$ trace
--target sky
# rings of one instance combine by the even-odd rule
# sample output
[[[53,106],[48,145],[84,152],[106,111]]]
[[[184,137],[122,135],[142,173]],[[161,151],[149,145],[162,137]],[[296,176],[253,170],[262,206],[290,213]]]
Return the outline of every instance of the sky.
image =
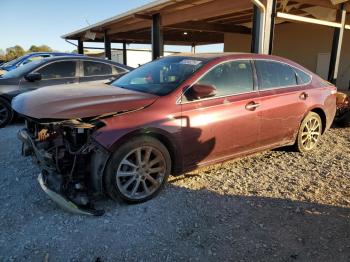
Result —
[[[0,48],[4,51],[9,47],[19,44],[26,50],[32,45],[40,45],[45,44],[58,51],[70,51],[77,49],[60,37],[65,34],[116,15],[120,14],[129,10],[151,2],[151,0],[101,0],[97,1],[87,0],[0,0],[1,20],[1,28],[2,32],[0,40]],[[222,45],[212,45],[212,46],[197,47],[197,51],[222,51]],[[190,47],[183,47],[167,46],[164,50],[177,51],[190,51]],[[121,46],[113,43],[112,48],[117,48]],[[98,46],[102,47],[103,45],[97,45],[87,44],[90,46]],[[132,45],[131,48],[137,48],[137,45]],[[143,48],[148,46],[142,45]]]

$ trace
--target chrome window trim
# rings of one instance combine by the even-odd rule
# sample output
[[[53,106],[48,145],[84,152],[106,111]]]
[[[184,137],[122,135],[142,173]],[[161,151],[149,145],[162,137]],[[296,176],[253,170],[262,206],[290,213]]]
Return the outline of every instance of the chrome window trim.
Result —
[[[240,58],[235,58],[237,59],[232,59],[221,62],[212,67],[196,80],[193,84],[186,88],[176,100],[176,104],[187,104],[195,102],[204,101],[215,99],[224,98],[230,96],[234,96],[251,93],[261,92],[275,90],[279,90],[287,88],[296,87],[301,87],[309,85],[312,81],[313,80],[313,76],[312,75],[297,67],[286,62],[265,58],[246,58],[248,59]],[[222,64],[228,62],[237,61],[241,61],[239,60],[247,61],[251,61],[251,62],[264,60],[265,61],[274,62],[282,64],[284,64],[291,67],[293,70],[296,76],[297,76],[297,74],[294,69],[298,69],[306,74],[310,77],[310,81],[306,83],[286,86],[280,86],[267,89],[261,89],[258,82],[257,89],[250,92],[246,92],[228,95],[215,97],[206,98],[200,99],[193,101],[182,102],[181,99],[184,93],[190,88],[194,85],[206,75],[209,71]],[[254,69],[255,67],[256,69],[255,64],[254,64]],[[257,77],[259,81],[259,77],[257,76]]]
[[[113,76],[114,75],[112,72],[111,74],[105,75],[96,75],[86,76],[82,76],[79,78],[84,78],[99,77],[104,77]]]

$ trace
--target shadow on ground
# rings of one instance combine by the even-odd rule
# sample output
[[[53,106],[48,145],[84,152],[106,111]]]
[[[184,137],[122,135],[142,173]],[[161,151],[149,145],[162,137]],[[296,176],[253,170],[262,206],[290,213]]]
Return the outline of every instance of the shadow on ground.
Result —
[[[23,217],[8,221],[7,225],[2,224],[1,235],[8,235],[8,242],[2,244],[1,255],[12,254],[14,246],[20,246],[19,260],[34,260],[38,261],[48,254],[52,261],[120,261],[178,261],[182,260],[217,261],[349,261],[350,257],[350,209],[282,199],[225,195],[221,195],[205,190],[195,191],[170,185],[155,200],[139,205],[116,204],[106,200],[100,201],[99,205],[106,209],[107,214],[100,218],[84,217],[67,214],[50,201],[40,192],[40,201],[35,201],[29,194],[27,201],[34,202],[35,215],[32,210],[19,210],[15,207],[7,212],[20,212]]]
[[[284,199],[219,193],[205,189],[196,190],[176,185],[181,178],[185,181],[196,178],[192,173],[179,177],[172,177],[169,184],[154,200],[138,205],[128,205],[104,199],[98,202],[98,206],[106,210],[106,214],[102,217],[77,216],[67,213],[55,205],[41,190],[36,180],[39,170],[28,159],[20,158],[20,143],[14,138],[18,127],[14,126],[2,131],[0,139],[0,261],[42,261],[46,258],[51,261],[195,261],[350,261],[350,208]]]

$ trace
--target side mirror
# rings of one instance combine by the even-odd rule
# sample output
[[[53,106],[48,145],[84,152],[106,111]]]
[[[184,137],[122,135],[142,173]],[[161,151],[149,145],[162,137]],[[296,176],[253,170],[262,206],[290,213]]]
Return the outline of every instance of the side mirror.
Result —
[[[25,76],[25,79],[30,82],[40,81],[42,79],[42,75],[39,73],[29,73],[29,74]]]
[[[195,84],[189,90],[187,99],[191,100],[195,100],[200,99],[212,97],[216,95],[216,89],[213,85]]]

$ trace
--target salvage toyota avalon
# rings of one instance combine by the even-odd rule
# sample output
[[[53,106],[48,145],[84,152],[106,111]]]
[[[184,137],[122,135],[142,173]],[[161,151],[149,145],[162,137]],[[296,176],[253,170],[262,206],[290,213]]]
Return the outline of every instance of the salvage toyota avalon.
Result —
[[[336,88],[308,70],[289,60],[272,56],[249,54],[192,54],[166,57],[147,64],[116,80],[111,86],[100,84],[86,85],[84,89],[67,85],[56,89],[44,88],[17,96],[12,103],[14,110],[26,118],[26,127],[17,134],[23,143],[22,154],[33,157],[42,170],[38,179],[43,190],[55,201],[68,210],[83,214],[101,215],[103,211],[95,209],[91,200],[94,196],[106,194],[115,200],[121,199],[131,203],[147,201],[158,193],[170,174],[180,174],[201,166],[215,163],[269,149],[291,145],[301,152],[305,153],[315,148],[324,132],[330,127],[336,112]]]

